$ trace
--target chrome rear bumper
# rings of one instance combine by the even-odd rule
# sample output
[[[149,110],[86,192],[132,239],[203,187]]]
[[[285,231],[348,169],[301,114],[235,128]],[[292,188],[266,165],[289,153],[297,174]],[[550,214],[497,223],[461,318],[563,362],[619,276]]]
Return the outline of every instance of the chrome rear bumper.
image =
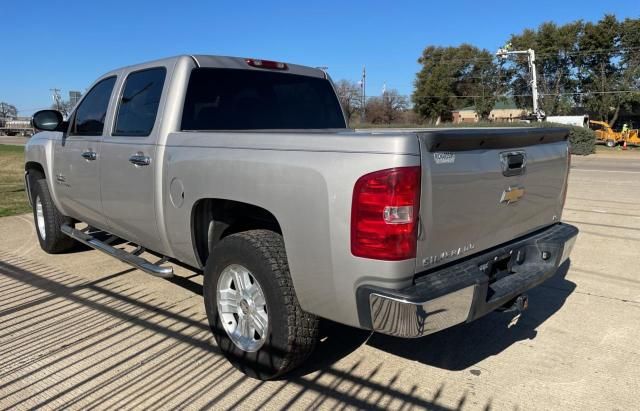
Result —
[[[519,295],[543,282],[553,275],[568,259],[578,232],[576,227],[560,223],[492,250],[483,252],[464,261],[420,275],[412,286],[402,290],[391,290],[367,286],[359,287],[357,294],[361,326],[386,334],[408,338],[420,337],[466,322],[472,321],[508,303]],[[500,261],[506,269],[497,274],[492,268],[493,261]]]

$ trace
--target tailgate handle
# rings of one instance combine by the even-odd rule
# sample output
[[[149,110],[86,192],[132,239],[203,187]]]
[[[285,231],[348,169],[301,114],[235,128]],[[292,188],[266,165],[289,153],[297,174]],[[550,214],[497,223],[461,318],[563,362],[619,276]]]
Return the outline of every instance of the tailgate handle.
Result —
[[[504,152],[500,154],[500,158],[502,166],[502,172],[504,176],[511,176],[520,175],[524,174],[526,167],[526,155],[524,151],[514,151],[512,152]]]

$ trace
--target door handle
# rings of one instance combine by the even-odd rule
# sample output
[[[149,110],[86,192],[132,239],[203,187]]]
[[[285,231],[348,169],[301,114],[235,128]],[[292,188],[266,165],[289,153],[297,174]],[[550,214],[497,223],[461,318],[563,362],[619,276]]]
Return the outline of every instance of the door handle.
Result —
[[[96,160],[97,157],[96,152],[90,150],[88,151],[82,152],[81,156],[87,160],[91,161]]]
[[[148,166],[151,162],[151,161],[150,157],[146,156],[143,153],[139,152],[135,154],[134,154],[129,157],[129,162],[135,165],[136,166]]]

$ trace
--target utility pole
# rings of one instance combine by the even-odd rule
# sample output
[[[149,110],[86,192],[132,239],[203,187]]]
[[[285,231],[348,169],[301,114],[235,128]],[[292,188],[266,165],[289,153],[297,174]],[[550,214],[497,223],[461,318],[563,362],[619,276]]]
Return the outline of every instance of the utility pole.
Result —
[[[57,88],[53,88],[51,89],[50,89],[54,103],[56,106],[56,110],[61,111],[62,103],[62,99],[60,93],[61,90]]]
[[[523,50],[511,50],[511,43],[502,48],[501,48],[496,52],[496,56],[505,59],[512,55],[527,55],[529,68],[531,75],[531,80],[530,85],[532,90],[533,106],[533,112],[538,121],[542,121],[546,115],[543,110],[539,108],[537,81],[537,74],[535,64],[535,53],[533,49]]]
[[[359,83],[361,87],[361,124],[365,122],[366,116],[366,68],[364,65],[363,67],[361,79]]]

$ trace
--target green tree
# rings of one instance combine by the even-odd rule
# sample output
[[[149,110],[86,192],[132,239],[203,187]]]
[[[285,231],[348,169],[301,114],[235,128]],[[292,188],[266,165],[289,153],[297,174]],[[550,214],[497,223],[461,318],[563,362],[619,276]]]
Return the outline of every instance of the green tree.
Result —
[[[615,122],[625,97],[619,93],[621,85],[621,68],[619,56],[620,32],[620,24],[614,15],[606,15],[596,23],[589,22],[584,25],[584,29],[578,40],[578,47],[582,52],[577,59],[578,74],[580,82],[580,88],[583,93],[583,104],[591,111],[599,114],[601,120],[606,121],[611,125]]]
[[[510,41],[514,50],[523,50],[532,49],[536,52],[537,83],[540,95],[539,102],[543,111],[550,115],[558,115],[567,114],[574,104],[575,100],[573,94],[577,84],[574,67],[577,49],[577,41],[583,27],[582,21],[578,21],[560,26],[552,22],[543,23],[536,29],[526,29],[520,34],[512,35]],[[526,55],[510,58],[506,64],[513,68],[511,81],[511,90],[519,107],[532,107],[531,86],[531,75]]]
[[[425,49],[417,62],[423,66],[417,74],[412,99],[414,106],[414,110],[422,117],[436,123],[449,116],[452,110],[471,105],[475,105],[479,113],[484,119],[488,116],[496,101],[496,94],[500,88],[500,66],[496,64],[492,54],[488,51],[468,44],[463,44],[457,47],[444,47],[430,46]]]
[[[621,23],[620,30],[620,52],[621,80],[620,84],[621,90],[628,90],[632,92],[622,94],[623,98],[622,106],[629,110],[634,106],[640,105],[640,19],[631,19],[627,18]]]
[[[580,91],[584,93],[582,100],[583,104],[591,111],[597,113],[602,121],[606,121],[612,127],[616,121],[622,108],[630,109],[633,104],[640,104],[640,19],[627,19],[619,22],[614,15],[605,15],[601,20],[595,23],[586,23],[578,41],[579,54],[576,60]]]

